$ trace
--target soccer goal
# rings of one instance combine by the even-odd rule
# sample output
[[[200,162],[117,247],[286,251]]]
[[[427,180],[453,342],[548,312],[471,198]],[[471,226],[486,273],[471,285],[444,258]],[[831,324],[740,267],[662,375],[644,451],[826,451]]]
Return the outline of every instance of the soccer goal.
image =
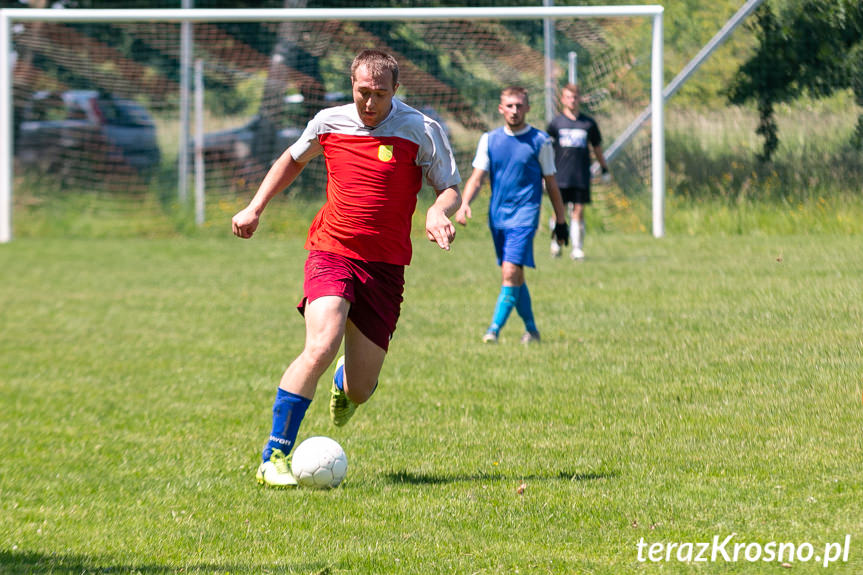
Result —
[[[576,54],[583,109],[599,120],[605,147],[613,149],[614,189],[608,191],[607,209],[623,206],[641,189],[649,194],[653,236],[663,236],[664,150],[662,6],[636,6],[356,9],[140,9],[0,10],[0,145],[0,242],[10,242],[15,228],[53,225],[48,214],[81,212],[82,221],[65,225],[86,228],[89,218],[127,218],[126,233],[151,225],[171,225],[192,214],[200,225],[223,221],[249,198],[272,161],[296,138],[309,118],[319,109],[351,101],[348,69],[353,56],[363,48],[376,47],[394,54],[402,67],[398,97],[441,122],[451,139],[461,171],[467,175],[480,133],[501,124],[496,111],[499,91],[509,85],[524,85],[531,95],[530,123],[544,129]],[[284,199],[323,192],[325,177],[322,161],[308,167]],[[613,146],[646,105],[650,107],[650,130],[637,139],[628,134],[624,146]]]

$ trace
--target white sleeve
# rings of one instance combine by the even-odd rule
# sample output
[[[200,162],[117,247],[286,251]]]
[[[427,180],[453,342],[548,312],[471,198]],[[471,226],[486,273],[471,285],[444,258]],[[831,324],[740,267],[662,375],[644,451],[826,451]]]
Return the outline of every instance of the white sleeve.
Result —
[[[552,140],[548,139],[541,146],[538,158],[541,166],[543,176],[548,176],[556,174],[555,155]]]
[[[317,114],[307,125],[304,131],[295,143],[290,146],[289,150],[294,160],[305,163],[309,161],[323,152],[323,148],[318,139],[318,127],[319,123]]]
[[[431,139],[431,146],[426,149],[420,148],[421,156],[418,160],[418,164],[422,167],[426,182],[438,192],[458,185],[461,181],[456,161],[449,142],[441,126],[432,119],[426,119],[424,128],[426,135]]]
[[[488,152],[488,132],[482,134],[477,147],[477,151],[474,159],[472,165],[474,168],[482,170],[486,172],[490,172],[490,162]]]

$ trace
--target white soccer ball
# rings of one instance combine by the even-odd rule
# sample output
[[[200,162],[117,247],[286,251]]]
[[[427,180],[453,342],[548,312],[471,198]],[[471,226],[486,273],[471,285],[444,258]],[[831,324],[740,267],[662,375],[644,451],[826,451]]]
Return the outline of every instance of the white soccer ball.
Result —
[[[291,466],[292,473],[300,486],[318,489],[335,488],[340,484],[346,475],[348,462],[345,452],[339,444],[331,438],[320,436],[305,439],[294,451],[292,455]]]

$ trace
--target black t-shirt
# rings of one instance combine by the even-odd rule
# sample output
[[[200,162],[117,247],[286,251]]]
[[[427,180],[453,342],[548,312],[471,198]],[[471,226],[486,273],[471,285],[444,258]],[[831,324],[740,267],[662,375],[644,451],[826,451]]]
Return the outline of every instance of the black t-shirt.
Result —
[[[590,116],[580,113],[574,121],[562,114],[554,118],[548,127],[547,132],[553,139],[555,152],[556,177],[559,188],[577,188],[589,190],[590,180],[590,151],[587,145],[596,146],[601,145],[601,135],[597,124]]]

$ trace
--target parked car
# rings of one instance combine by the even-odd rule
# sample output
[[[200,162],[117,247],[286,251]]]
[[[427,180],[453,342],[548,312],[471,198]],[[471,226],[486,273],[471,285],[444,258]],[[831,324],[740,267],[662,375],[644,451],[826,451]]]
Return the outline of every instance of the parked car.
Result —
[[[101,162],[108,164],[123,163],[139,171],[149,170],[160,162],[161,155],[157,140],[155,123],[146,108],[132,100],[119,98],[93,90],[71,90],[60,93],[52,92],[36,92],[26,107],[16,137],[15,155],[23,165],[36,165],[46,169],[55,169],[76,161]]]
[[[283,106],[279,115],[284,123],[291,125],[271,126],[269,130],[262,125],[263,119],[260,114],[251,117],[249,121],[237,127],[223,130],[205,133],[203,139],[203,150],[206,164],[210,166],[239,166],[252,162],[262,162],[268,165],[298,139],[316,107],[308,108],[304,97],[300,94],[290,94],[283,99]],[[323,97],[321,105],[328,107],[350,102],[351,95],[340,92],[327,92]],[[194,150],[194,137],[189,145],[189,150]]]
[[[240,165],[255,159],[269,163],[275,160],[275,157],[265,157],[279,154],[296,141],[302,133],[302,128],[294,127],[288,127],[275,131],[275,141],[272,146],[267,146],[260,138],[260,134],[265,133],[261,126],[262,119],[261,115],[255,115],[246,123],[238,127],[204,134],[203,143],[203,150],[205,157],[205,162],[209,165],[221,165],[225,164]],[[189,149],[194,151],[194,143],[190,143]]]

